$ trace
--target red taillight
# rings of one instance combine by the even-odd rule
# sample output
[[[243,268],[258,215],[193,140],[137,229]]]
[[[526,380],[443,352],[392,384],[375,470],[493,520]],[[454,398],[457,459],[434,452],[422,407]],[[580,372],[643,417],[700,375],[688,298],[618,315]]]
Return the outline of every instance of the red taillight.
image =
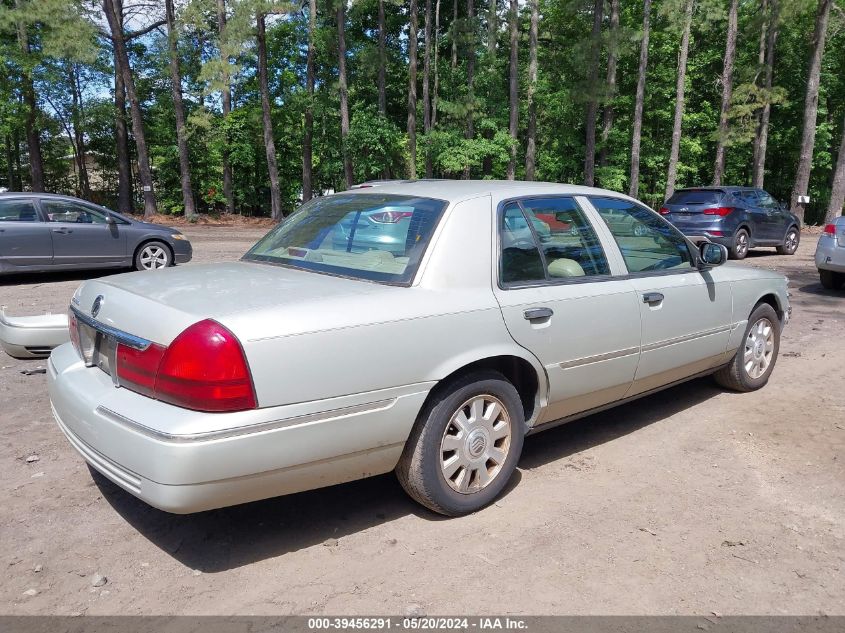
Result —
[[[717,208],[708,208],[703,210],[703,214],[708,215],[717,215],[723,217],[728,215],[733,212],[734,208],[730,207],[719,207]]]
[[[79,337],[78,322],[72,310],[69,310],[68,315],[69,337],[74,348],[81,358],[83,355],[81,349],[81,345]]]
[[[231,331],[213,320],[206,320],[188,327],[166,348],[154,344],[142,352],[119,344],[117,351],[117,373],[121,386],[168,403],[195,410],[214,412],[227,412],[254,409],[257,405],[250,372],[241,344]]]
[[[378,223],[389,223],[391,224],[396,223],[403,219],[412,217],[414,212],[386,211],[383,212],[373,213],[368,216],[370,219]]]
[[[129,389],[150,397],[155,397],[155,383],[160,364],[165,352],[165,348],[154,343],[144,350],[138,350],[119,343],[116,352],[117,375],[119,379],[119,384]]]
[[[723,236],[723,232],[718,230],[712,230],[707,232],[709,235],[716,236],[720,237]]]
[[[836,230],[836,226],[833,224],[827,224],[824,228],[824,234],[828,234],[832,236],[835,236]]]
[[[663,215],[666,215],[670,213],[670,210],[666,207],[662,207],[659,209],[659,213]]]

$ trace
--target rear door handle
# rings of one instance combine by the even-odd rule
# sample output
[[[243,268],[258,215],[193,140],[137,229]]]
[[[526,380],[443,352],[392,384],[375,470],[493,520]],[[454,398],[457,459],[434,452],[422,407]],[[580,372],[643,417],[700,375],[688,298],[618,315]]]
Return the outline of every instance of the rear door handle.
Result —
[[[530,321],[535,320],[550,318],[553,314],[553,309],[546,307],[538,307],[524,310],[523,314],[525,319]]]
[[[649,304],[649,305],[661,303],[664,299],[664,294],[657,292],[650,292],[642,294],[643,302]]]

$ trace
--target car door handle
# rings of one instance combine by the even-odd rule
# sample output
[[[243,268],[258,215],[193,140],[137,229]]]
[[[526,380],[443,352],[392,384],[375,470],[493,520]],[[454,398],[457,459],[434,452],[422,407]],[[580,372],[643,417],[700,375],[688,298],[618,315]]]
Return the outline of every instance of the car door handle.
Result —
[[[72,230],[65,228],[57,228],[51,230],[55,233],[61,234],[65,234],[72,233]]]
[[[545,319],[550,318],[553,314],[553,309],[546,307],[538,307],[524,310],[523,315],[525,319],[530,321],[534,320]]]
[[[664,294],[657,292],[650,292],[642,294],[643,302],[649,304],[649,305],[661,303],[664,299]]]

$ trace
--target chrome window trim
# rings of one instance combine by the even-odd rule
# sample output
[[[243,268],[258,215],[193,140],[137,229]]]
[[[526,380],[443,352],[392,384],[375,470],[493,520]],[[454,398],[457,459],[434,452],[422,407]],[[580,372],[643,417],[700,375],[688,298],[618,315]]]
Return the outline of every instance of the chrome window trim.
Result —
[[[153,342],[128,333],[103,323],[83,313],[75,306],[71,304],[70,309],[78,320],[97,331],[112,338],[119,343],[140,351],[144,351],[151,346]]]

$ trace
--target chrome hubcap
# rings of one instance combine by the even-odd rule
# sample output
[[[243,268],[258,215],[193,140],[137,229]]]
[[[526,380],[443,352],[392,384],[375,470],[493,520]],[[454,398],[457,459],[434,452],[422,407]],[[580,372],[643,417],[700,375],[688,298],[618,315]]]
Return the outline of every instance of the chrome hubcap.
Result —
[[[737,239],[737,247],[736,249],[738,253],[744,253],[748,248],[748,237],[744,234],[740,234]]]
[[[506,409],[500,400],[491,395],[485,394],[468,399],[455,411],[442,437],[440,449],[441,471],[448,485],[457,492],[467,494],[478,492],[491,483],[500,473],[509,453],[511,442],[511,421]]]
[[[755,323],[750,330],[746,339],[743,358],[745,371],[751,378],[756,379],[762,376],[771,364],[774,351],[774,329],[772,323],[766,318],[762,318]]]
[[[168,254],[161,246],[146,246],[141,252],[140,259],[142,267],[147,270],[152,270],[166,267],[168,263]]]

